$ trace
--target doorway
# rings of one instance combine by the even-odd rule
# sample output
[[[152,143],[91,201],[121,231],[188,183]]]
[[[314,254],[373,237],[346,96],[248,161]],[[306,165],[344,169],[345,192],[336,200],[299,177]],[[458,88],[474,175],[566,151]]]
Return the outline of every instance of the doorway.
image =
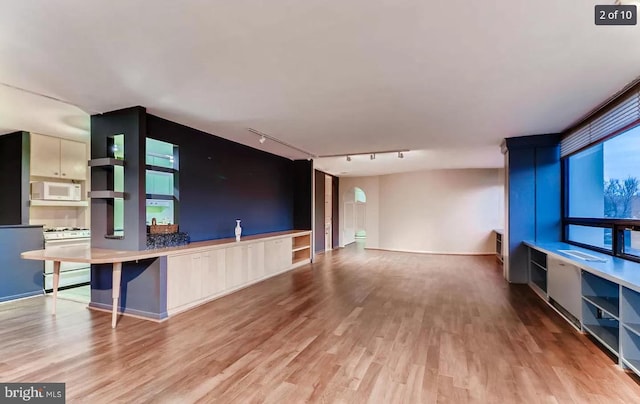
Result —
[[[332,225],[333,215],[332,192],[332,177],[325,174],[325,178],[324,213],[324,222],[325,244],[325,248],[327,251],[332,249]]]
[[[366,193],[360,187],[354,187],[344,194],[343,200],[344,210],[344,215],[343,238],[344,245],[350,244],[356,241],[364,241],[366,238]]]
[[[338,199],[339,178],[333,176],[315,169],[314,180],[314,225],[313,229],[314,239],[314,253],[318,253],[339,247],[339,233],[340,227],[338,217],[338,211],[339,203]]]

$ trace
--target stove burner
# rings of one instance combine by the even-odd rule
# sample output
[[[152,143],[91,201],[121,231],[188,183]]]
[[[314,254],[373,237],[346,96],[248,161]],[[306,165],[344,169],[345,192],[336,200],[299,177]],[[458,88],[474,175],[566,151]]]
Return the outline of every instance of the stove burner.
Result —
[[[72,227],[55,227],[53,228],[44,228],[43,231],[46,232],[56,232],[69,231],[73,231],[88,230],[90,230],[86,228]]]

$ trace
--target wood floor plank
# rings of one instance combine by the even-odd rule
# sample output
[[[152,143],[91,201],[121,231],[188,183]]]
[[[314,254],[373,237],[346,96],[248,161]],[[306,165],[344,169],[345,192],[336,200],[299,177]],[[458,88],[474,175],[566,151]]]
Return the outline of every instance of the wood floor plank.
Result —
[[[587,337],[578,333],[526,286],[506,284],[494,257],[425,255],[368,250],[352,247],[320,255],[317,261],[158,323],[123,316],[116,330],[109,328],[109,313],[89,311],[81,303],[59,300],[56,317],[51,316],[51,298],[41,297],[0,304],[0,382],[46,381],[67,383],[67,402],[122,403],[261,403],[265,402],[292,403],[618,403],[640,402],[639,380],[622,371],[611,357]]]

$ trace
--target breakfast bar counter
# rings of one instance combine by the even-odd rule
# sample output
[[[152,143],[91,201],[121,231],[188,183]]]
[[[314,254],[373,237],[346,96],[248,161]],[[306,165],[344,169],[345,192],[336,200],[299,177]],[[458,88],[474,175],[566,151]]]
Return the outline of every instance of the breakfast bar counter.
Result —
[[[262,280],[310,262],[311,256],[311,231],[291,230],[243,237],[239,242],[233,238],[195,242],[182,246],[139,251],[100,249],[75,246],[64,246],[28,251],[21,254],[22,259],[46,261],[54,261],[53,302],[53,314],[55,314],[61,261],[111,265],[111,296],[112,328],[116,327],[118,312],[151,319],[162,320],[174,314],[222,296]],[[150,312],[119,306],[121,297],[123,264],[142,261],[153,263],[136,272],[158,272],[151,275],[157,288],[149,297],[158,309]],[[94,279],[92,270],[92,301],[89,307],[105,309],[104,302],[94,301],[94,289],[98,288],[98,280]],[[137,293],[133,284],[126,291],[131,294]]]

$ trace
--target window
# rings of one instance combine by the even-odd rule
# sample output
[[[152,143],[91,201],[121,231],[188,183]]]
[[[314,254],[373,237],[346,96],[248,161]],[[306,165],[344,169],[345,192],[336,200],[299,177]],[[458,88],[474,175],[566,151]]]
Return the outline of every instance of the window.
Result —
[[[640,126],[636,126],[623,133],[568,157],[564,160],[565,178],[565,241],[611,254],[640,261],[640,165],[637,161],[637,157],[640,153]]]

